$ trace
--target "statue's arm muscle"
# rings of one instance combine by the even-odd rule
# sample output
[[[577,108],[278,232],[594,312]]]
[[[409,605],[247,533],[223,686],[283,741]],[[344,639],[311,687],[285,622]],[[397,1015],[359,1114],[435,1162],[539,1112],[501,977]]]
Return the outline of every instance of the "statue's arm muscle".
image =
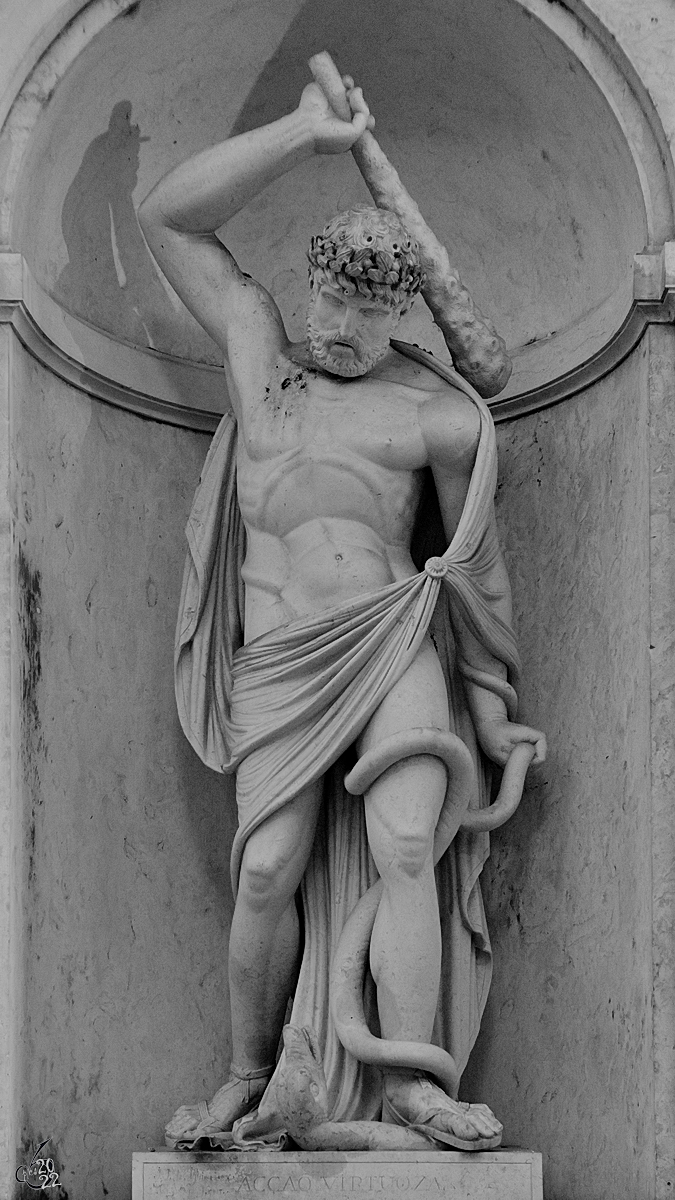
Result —
[[[269,292],[241,272],[233,256],[217,239],[216,232],[267,185],[315,154],[345,152],[366,127],[370,112],[357,89],[350,100],[353,114],[351,122],[337,119],[316,84],[306,87],[297,109],[269,125],[244,133],[204,150],[167,174],[140,205],[139,220],[152,254],[184,303],[227,355],[235,376],[268,371],[287,341],[281,315]]]
[[[479,439],[479,419],[476,410],[461,393],[452,388],[431,396],[420,408],[420,424],[436,486],[446,538],[451,541],[458,524],[467,495]],[[499,695],[465,678],[464,685],[478,740],[483,750],[494,762],[504,767],[515,745],[526,741],[535,745],[534,763],[542,763],[546,756],[546,739],[540,731],[508,720],[505,702]],[[470,666],[505,681],[507,674],[507,667],[478,641],[467,627],[458,611],[453,607],[453,627],[461,658]],[[482,581],[494,597],[495,611],[507,624],[511,624],[511,591],[504,561],[498,545],[495,517],[492,510],[487,536],[494,539],[489,576]]]
[[[448,385],[431,393],[419,409],[420,427],[435,481],[445,534],[449,543],[452,539],[462,513],[468,489],[480,436],[480,419],[474,403],[455,387]]]
[[[201,152],[174,169],[155,187],[139,208],[139,220],[151,252],[182,300],[231,361],[248,346],[251,357],[262,366],[275,359],[286,340],[282,319],[274,300],[263,287],[243,274],[231,253],[216,237],[216,232],[264,186],[313,152],[308,122],[296,112],[273,124],[231,139]]]
[[[256,359],[262,364],[263,360],[274,360],[287,341],[281,315],[274,300],[264,287],[242,272],[229,250],[212,234],[196,234],[174,229],[158,220],[146,219],[143,223],[144,234],[152,252],[163,272],[188,309],[220,347],[233,365],[238,356],[237,351],[244,352],[247,344],[256,345]]]
[[[445,534],[449,545],[453,537],[464,507],[480,438],[480,419],[474,404],[457,389],[449,388],[431,396],[420,408],[420,424],[435,482]],[[472,667],[505,680],[507,673],[506,666],[481,645],[466,626],[458,612],[453,611],[453,623],[462,658]],[[496,602],[497,613],[508,624],[511,620],[511,591],[504,561],[498,546],[494,510],[491,514],[489,536],[494,538],[497,551],[493,558],[490,576],[485,582],[489,590],[499,598]],[[493,693],[468,682],[466,688],[471,709],[477,728],[486,721],[506,718],[506,710],[503,700]]]

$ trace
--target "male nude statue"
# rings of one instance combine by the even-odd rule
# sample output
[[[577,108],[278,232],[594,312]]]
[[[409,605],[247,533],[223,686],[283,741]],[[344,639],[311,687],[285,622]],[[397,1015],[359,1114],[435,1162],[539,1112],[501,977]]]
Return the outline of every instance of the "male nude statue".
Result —
[[[316,82],[306,87],[295,112],[204,151],[170,172],[141,205],[139,217],[150,250],[185,304],[224,352],[229,391],[238,429],[237,476],[238,501],[246,532],[244,649],[264,644],[271,631],[314,619],[417,575],[409,549],[426,467],[433,472],[447,542],[451,540],[463,510],[479,439],[479,417],[472,401],[444,378],[390,346],[398,321],[422,285],[458,365],[486,395],[500,390],[509,374],[502,341],[468,301],[463,311],[463,335],[450,309],[462,287],[448,275],[447,259],[370,133],[374,122],[360,89],[344,77],[352,120],[339,119]],[[252,829],[243,846],[229,952],[233,1052],[231,1076],[205,1107],[181,1106],[166,1129],[171,1144],[189,1144],[196,1131],[227,1130],[260,1100],[272,1072],[286,1008],[297,974],[299,935],[295,898],[312,848],[321,800],[321,779],[314,779]],[[367,840],[384,888],[369,951],[383,1038],[429,1044],[439,992],[441,937],[431,846],[446,790],[446,766],[436,754],[419,752],[383,771],[364,793]],[[268,184],[312,156],[345,152],[358,145],[370,150],[369,167],[361,168],[379,208],[339,215],[312,245],[307,341],[290,343],[273,296],[243,272],[214,233]],[[429,635],[359,733],[358,753],[414,726],[448,730],[447,687]],[[536,745],[535,761],[542,761],[546,745],[540,732],[508,720],[504,698],[480,685],[481,672],[504,681],[507,669],[458,618],[457,635],[474,675],[465,690],[478,741],[486,757],[502,767],[521,741]],[[428,1120],[430,1093],[434,1102],[430,1126],[472,1143],[498,1138],[501,1127],[486,1105],[461,1105],[425,1079],[394,1069],[384,1077],[384,1099],[404,1124]],[[486,585],[506,622],[510,619],[509,591],[503,562],[497,557]],[[371,248],[380,249],[379,270],[357,286],[358,263]],[[330,269],[336,243],[344,252]],[[472,360],[472,337],[482,343]]]

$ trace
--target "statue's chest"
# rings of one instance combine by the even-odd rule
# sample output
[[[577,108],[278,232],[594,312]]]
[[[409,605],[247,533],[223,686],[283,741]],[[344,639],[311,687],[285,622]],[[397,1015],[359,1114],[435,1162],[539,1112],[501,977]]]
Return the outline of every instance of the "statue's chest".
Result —
[[[425,464],[425,450],[419,427],[417,397],[407,395],[397,388],[392,396],[381,386],[356,383],[347,386],[333,385],[329,388],[297,369],[273,381],[255,405],[248,406],[240,428],[240,444],[251,465],[264,464],[263,470],[271,470],[292,458],[315,463],[344,460],[346,465],[355,457],[390,470],[416,470]]]
[[[289,403],[269,419],[251,423],[240,434],[238,465],[239,498],[243,514],[253,525],[281,534],[314,517],[330,516],[363,521],[378,527],[407,519],[415,504],[418,488],[417,472],[425,463],[425,452],[418,426],[416,405],[396,402],[388,407],[375,395],[360,405],[350,398],[332,403],[303,403],[290,396]]]

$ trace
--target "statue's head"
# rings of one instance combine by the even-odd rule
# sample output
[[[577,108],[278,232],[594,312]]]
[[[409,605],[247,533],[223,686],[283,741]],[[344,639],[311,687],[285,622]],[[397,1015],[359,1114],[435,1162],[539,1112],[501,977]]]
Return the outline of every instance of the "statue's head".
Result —
[[[337,214],[312,241],[309,252],[310,300],[307,319],[309,346],[314,361],[332,373],[350,377],[365,374],[387,353],[390,339],[403,313],[408,310],[424,282],[416,243],[393,213],[385,209],[362,207]]]

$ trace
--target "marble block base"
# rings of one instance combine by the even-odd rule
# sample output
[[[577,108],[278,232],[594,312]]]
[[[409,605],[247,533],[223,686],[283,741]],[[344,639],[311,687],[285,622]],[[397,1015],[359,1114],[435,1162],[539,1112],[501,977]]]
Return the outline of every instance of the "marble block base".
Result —
[[[303,1152],[189,1153],[162,1151],[133,1154],[132,1200],[232,1200],[250,1196],[281,1194],[286,1198],[305,1195],[312,1200],[351,1196],[366,1200],[380,1200],[411,1195],[454,1200],[543,1200],[541,1154],[509,1149],[483,1153],[443,1152]]]

